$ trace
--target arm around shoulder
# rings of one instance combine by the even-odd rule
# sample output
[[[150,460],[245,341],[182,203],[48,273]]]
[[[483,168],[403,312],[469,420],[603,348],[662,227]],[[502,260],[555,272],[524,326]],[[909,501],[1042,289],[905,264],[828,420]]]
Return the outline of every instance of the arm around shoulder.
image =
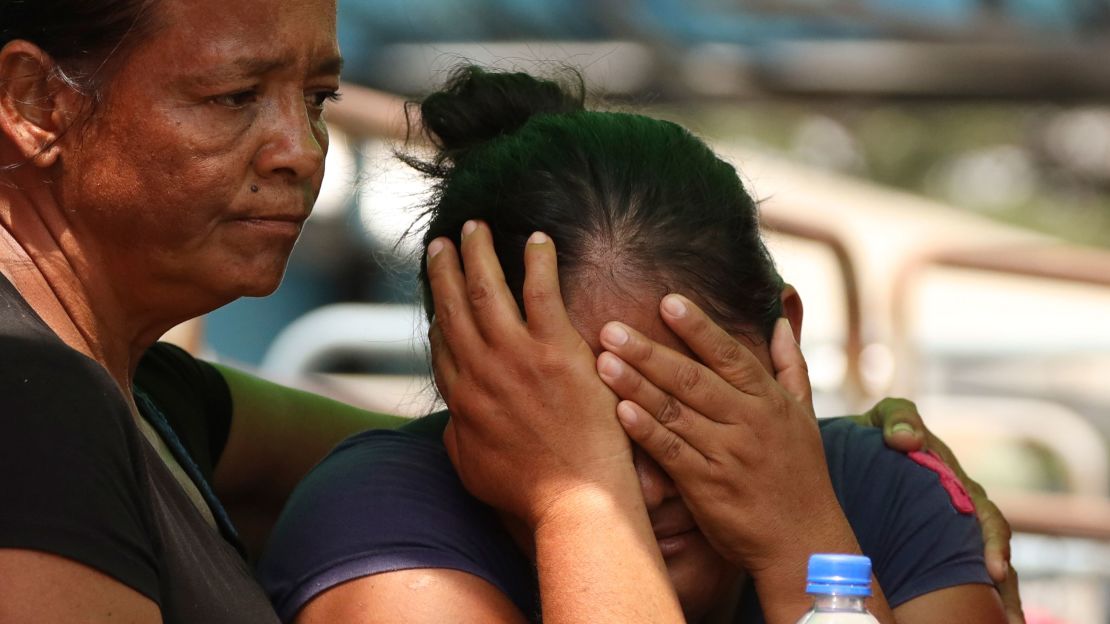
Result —
[[[1006,617],[1001,600],[986,570],[979,526],[973,513],[955,506],[935,471],[883,446],[876,431],[835,424],[828,428],[834,450],[830,455],[830,472],[838,474],[846,495],[845,507],[865,553],[872,557],[876,575],[893,609],[895,620],[901,624],[926,624],[950,622],[1005,623]]]
[[[951,622],[974,622],[978,624],[1006,624],[1007,620],[1000,596],[993,586],[982,584],[965,584],[934,591],[905,602],[894,610],[895,617],[898,624],[937,624]]]
[[[353,433],[373,428],[394,428],[406,421],[400,417],[373,413],[315,394],[283,386],[226,366],[215,365],[228,387],[231,396],[232,414],[227,443],[215,467],[214,490],[231,514],[249,551],[256,554],[260,552],[276,520],[294,487],[336,444]]]

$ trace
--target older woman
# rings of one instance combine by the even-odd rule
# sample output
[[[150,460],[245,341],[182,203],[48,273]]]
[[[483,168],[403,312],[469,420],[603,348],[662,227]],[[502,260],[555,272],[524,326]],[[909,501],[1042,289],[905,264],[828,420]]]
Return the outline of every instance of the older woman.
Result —
[[[0,326],[3,433],[0,538],[0,621],[111,621],[273,622],[274,614],[230,540],[235,531],[193,458],[152,403],[132,393],[133,375],[145,350],[171,326],[245,295],[266,295],[279,284],[288,256],[319,190],[327,141],[322,109],[337,91],[341,61],[335,35],[335,0],[170,0],[56,1],[0,3],[4,47],[0,53],[0,268]],[[260,482],[277,461],[249,464],[252,455],[238,450],[252,434],[248,422],[232,422],[215,480],[233,483]],[[219,435],[217,422],[199,421],[195,435]],[[202,387],[213,371],[181,369]]]
[[[335,0],[0,0],[0,309],[0,572],[0,621],[266,622],[276,619],[244,564],[243,551],[255,551],[293,486],[334,443],[352,431],[397,422],[197,361],[167,346],[149,347],[168,327],[242,296],[272,292],[319,188],[327,139],[322,110],[337,89],[340,59],[335,38]],[[234,525],[251,528],[244,548]]]

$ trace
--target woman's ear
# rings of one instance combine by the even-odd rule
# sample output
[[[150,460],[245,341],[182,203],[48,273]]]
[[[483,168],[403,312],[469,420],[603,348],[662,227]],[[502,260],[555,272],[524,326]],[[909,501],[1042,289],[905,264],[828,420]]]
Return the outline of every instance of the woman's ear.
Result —
[[[803,305],[800,296],[794,287],[789,284],[785,284],[780,295],[780,299],[782,306],[782,313],[789,321],[793,332],[795,341],[800,344],[803,318]]]
[[[43,168],[51,167],[57,160],[60,150],[58,140],[76,117],[84,97],[57,77],[54,61],[44,50],[27,41],[15,39],[0,49],[0,130],[26,161]]]

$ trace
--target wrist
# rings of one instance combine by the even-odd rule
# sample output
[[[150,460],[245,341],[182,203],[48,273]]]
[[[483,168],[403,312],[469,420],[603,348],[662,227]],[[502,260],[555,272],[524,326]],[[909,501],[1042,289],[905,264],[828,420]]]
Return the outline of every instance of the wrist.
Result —
[[[581,522],[594,524],[595,518],[638,511],[646,511],[633,468],[630,461],[627,470],[619,471],[608,478],[570,484],[552,488],[533,503],[529,512],[524,519],[537,536],[543,530],[553,530],[557,527],[567,527]]]
[[[783,539],[783,546],[761,564],[749,569],[769,624],[778,622],[793,623],[812,606],[812,598],[805,593],[809,555],[817,553],[862,554],[852,529],[841,511],[837,513],[822,520],[816,519],[804,527],[799,527],[792,539]]]

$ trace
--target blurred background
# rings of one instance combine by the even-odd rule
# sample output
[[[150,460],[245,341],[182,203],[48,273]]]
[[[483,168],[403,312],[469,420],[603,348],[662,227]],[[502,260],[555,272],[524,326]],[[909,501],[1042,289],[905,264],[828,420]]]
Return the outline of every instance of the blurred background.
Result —
[[[884,395],[908,396],[1002,507],[1015,528],[1014,553],[1030,623],[1110,623],[1110,65],[1110,0],[339,0],[339,31],[346,64],[344,98],[329,114],[333,141],[323,193],[278,292],[265,299],[244,299],[172,333],[195,352],[376,409],[420,415],[436,404],[427,381],[415,276],[416,240],[401,237],[416,219],[424,184],[392,156],[405,137],[401,101],[433,90],[460,61],[542,72],[568,64],[584,72],[588,86],[609,105],[673,119],[695,130],[737,167],[761,204],[772,250],[786,279],[798,286],[807,308],[804,342],[822,416],[858,411]]]

